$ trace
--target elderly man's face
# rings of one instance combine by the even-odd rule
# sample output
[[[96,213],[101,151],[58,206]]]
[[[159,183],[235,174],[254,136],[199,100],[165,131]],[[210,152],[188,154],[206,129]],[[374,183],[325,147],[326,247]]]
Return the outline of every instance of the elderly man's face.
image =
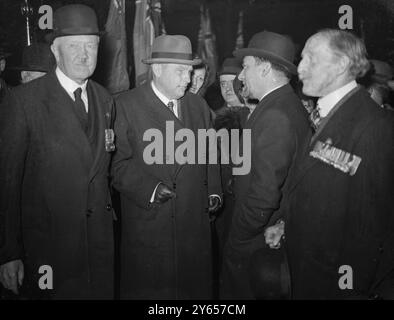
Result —
[[[79,35],[77,36],[68,36],[56,38],[51,48],[55,56],[57,62],[57,66],[71,79],[80,84],[81,84],[93,74],[96,66],[99,41],[99,37],[95,35]]]
[[[332,86],[338,75],[336,65],[338,59],[333,53],[326,39],[319,37],[312,37],[307,42],[302,52],[302,59],[298,67],[298,72],[300,80],[303,82],[303,88],[302,90],[305,95],[316,97],[321,97],[326,95],[332,91]]]
[[[157,81],[159,86],[168,99],[179,99],[184,96],[187,87],[190,81],[191,77],[192,67],[188,65],[176,64],[159,64],[160,71],[157,77]]]
[[[233,83],[236,76],[231,74],[224,74],[219,76],[221,92],[222,96],[226,103],[230,106],[237,106],[241,105],[241,103],[235,93]]]
[[[243,59],[243,69],[237,78],[243,82],[244,88],[243,92],[246,98],[256,99],[260,99],[262,77],[261,76],[261,64],[257,64],[255,58],[252,56],[245,56]]]

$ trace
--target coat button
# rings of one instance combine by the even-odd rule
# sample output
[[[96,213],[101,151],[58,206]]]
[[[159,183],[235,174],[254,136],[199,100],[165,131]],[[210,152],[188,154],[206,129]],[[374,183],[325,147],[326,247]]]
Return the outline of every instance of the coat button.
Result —
[[[384,249],[383,251],[383,247],[381,244],[381,247],[380,245],[378,249],[380,253],[383,253]]]
[[[90,217],[93,212],[93,209],[89,208],[91,209],[88,209],[86,213],[87,217]]]
[[[106,206],[106,210],[109,211],[113,210],[112,209],[112,208],[111,204],[107,204]]]

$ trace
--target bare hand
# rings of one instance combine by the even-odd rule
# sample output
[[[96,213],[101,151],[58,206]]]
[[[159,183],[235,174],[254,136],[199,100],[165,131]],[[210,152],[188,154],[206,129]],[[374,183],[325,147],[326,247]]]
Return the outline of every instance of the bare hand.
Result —
[[[155,194],[154,199],[154,203],[158,204],[162,204],[168,201],[169,199],[177,197],[174,191],[164,183],[160,183],[157,188]]]
[[[24,268],[23,264],[21,260],[14,260],[9,262],[8,262],[0,266],[0,281],[1,283],[4,287],[5,288],[10,290],[16,294],[18,294],[18,285],[21,286],[23,282],[24,274]]]
[[[272,249],[279,249],[281,245],[280,242],[282,238],[283,236],[284,238],[284,222],[282,221],[274,225],[267,228],[266,229],[264,234],[266,243]]]

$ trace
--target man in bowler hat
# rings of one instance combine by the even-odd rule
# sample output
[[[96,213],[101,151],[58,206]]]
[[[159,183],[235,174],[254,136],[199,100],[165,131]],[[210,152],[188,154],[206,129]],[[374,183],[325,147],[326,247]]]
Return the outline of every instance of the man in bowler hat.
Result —
[[[161,35],[154,40],[151,57],[142,61],[152,66],[153,80],[137,88],[122,94],[116,99],[117,113],[115,131],[117,138],[117,150],[114,156],[112,169],[115,188],[120,192],[122,216],[121,263],[121,299],[212,299],[212,285],[211,238],[209,214],[217,210],[221,202],[220,172],[217,164],[208,165],[199,163],[195,156],[195,164],[174,159],[174,152],[180,145],[182,141],[174,141],[174,136],[166,133],[166,125],[172,125],[175,133],[182,129],[187,129],[197,138],[199,129],[210,129],[210,111],[205,101],[200,96],[186,92],[193,65],[201,63],[199,59],[193,59],[190,39],[181,35]],[[158,152],[163,158],[152,163],[146,160],[145,150],[150,143],[143,135],[153,129],[162,136]],[[174,144],[174,150],[169,150],[165,146]],[[197,143],[191,148],[198,154]]]
[[[36,80],[14,89],[6,99],[0,111],[0,137],[2,150],[0,157],[0,280],[4,287],[16,293],[21,289],[30,297],[36,299],[112,299],[113,292],[113,216],[107,179],[111,152],[114,148],[111,124],[113,120],[113,101],[105,89],[89,78],[95,69],[100,34],[95,13],[91,8],[83,5],[68,5],[58,9],[54,14],[54,26],[51,49],[56,59],[56,69]]]
[[[310,131],[307,115],[300,101],[289,84],[291,76],[295,74],[297,69],[293,63],[295,51],[294,44],[288,36],[266,31],[254,34],[247,47],[233,52],[236,57],[243,60],[243,69],[239,76],[244,85],[244,91],[248,98],[255,99],[259,101],[255,109],[244,125],[244,129],[250,129],[252,137],[251,146],[251,170],[249,174],[235,177],[234,187],[235,199],[234,212],[227,242],[224,249],[223,267],[221,281],[221,299],[250,299],[254,298],[249,282],[249,260],[255,251],[265,246],[264,230],[268,225],[272,216],[282,205],[281,201],[287,189],[289,177],[293,174],[295,160],[300,157],[303,146]]]

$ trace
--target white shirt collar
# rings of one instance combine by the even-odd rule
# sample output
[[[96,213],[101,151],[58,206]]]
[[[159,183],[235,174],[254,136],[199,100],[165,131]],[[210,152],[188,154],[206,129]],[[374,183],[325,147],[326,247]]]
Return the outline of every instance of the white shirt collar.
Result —
[[[336,104],[346,95],[355,88],[357,87],[357,82],[354,80],[338,89],[319,99],[318,100],[317,105],[319,109],[319,113],[321,117],[326,117],[327,115]]]
[[[151,81],[151,85],[152,89],[157,97],[164,103],[164,105],[168,107],[168,104],[171,100],[174,104],[174,113],[178,118],[177,101],[176,99],[171,99],[173,100],[168,99],[165,95],[161,93],[155,85],[153,81]]]
[[[88,105],[87,91],[86,89],[88,80],[87,80],[81,85],[77,83],[68,77],[61,71],[59,67],[57,67],[55,72],[58,79],[61,85],[72,99],[74,101],[75,101],[74,92],[76,89],[81,88],[82,90],[81,98],[84,102],[86,109]]]
[[[272,89],[263,95],[259,101],[263,100],[267,95],[280,88],[284,86],[285,85],[287,84],[282,84]]]

